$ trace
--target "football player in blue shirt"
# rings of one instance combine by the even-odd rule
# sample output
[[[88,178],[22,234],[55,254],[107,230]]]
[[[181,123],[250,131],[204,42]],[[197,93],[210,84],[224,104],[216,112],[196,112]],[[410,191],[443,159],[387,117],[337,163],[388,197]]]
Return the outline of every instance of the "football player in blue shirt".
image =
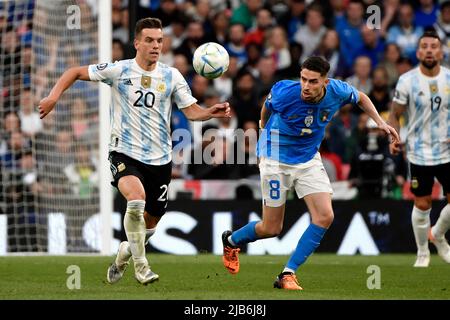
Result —
[[[275,83],[262,108],[260,126],[262,130],[257,147],[259,162],[263,203],[263,214],[262,221],[253,221],[236,231],[225,231],[222,235],[223,247],[223,263],[230,273],[235,274],[239,271],[239,262],[238,255],[241,245],[258,240],[277,236],[282,230],[287,192],[294,187],[299,198],[304,198],[312,218],[312,222],[303,234],[283,271],[277,277],[273,287],[291,290],[302,290],[295,275],[296,271],[316,249],[333,220],[331,197],[332,191],[330,182],[321,160],[318,150],[325,133],[325,128],[339,108],[349,103],[358,105],[377,123],[378,127],[390,136],[391,143],[398,142],[399,137],[395,129],[390,126],[381,118],[373,104],[366,95],[345,82],[326,77],[330,67],[327,61],[319,57],[310,57],[301,65],[300,81],[283,80]]]

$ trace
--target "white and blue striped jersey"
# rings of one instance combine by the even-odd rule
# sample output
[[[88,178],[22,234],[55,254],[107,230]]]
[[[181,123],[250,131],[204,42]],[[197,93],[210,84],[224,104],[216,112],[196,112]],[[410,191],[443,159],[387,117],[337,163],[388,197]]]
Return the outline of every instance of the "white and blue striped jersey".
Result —
[[[448,142],[450,138],[450,70],[441,65],[439,74],[435,77],[430,77],[423,75],[418,66],[404,74],[399,79],[395,91],[393,101],[407,107],[406,120],[406,143],[407,157],[410,162],[417,165],[433,166],[450,162],[450,145]]]
[[[178,70],[158,62],[154,70],[149,72],[141,68],[133,58],[112,63],[105,63],[88,66],[89,76],[92,81],[102,81],[112,87],[112,99],[110,108],[111,138],[109,145],[109,150],[119,152],[143,163],[153,165],[163,165],[171,162],[172,150],[172,143],[170,126],[172,103],[174,103],[181,109],[194,104],[197,100],[192,96],[191,91],[185,79]]]

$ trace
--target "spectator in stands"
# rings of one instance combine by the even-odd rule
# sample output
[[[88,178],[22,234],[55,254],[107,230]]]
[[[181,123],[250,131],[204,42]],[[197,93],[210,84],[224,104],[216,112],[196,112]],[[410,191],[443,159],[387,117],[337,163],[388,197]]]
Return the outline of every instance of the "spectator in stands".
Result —
[[[42,122],[38,112],[34,111],[34,108],[31,97],[31,92],[30,88],[24,88],[20,97],[20,109],[19,114],[21,125],[21,131],[29,137],[34,137],[34,135],[42,129]]]
[[[198,104],[203,106],[204,104],[205,95],[206,91],[210,84],[210,80],[206,79],[208,78],[203,77],[198,74],[194,74],[191,86],[192,91],[193,95],[197,98],[198,102],[197,101]]]
[[[257,67],[260,57],[261,58],[263,50],[263,46],[253,42],[246,45],[247,58],[247,62],[239,69],[241,70],[247,69],[255,78],[258,74]]]
[[[444,59],[443,64],[450,68],[450,1],[446,1],[441,4],[440,11],[438,18],[436,22],[433,26],[440,38],[443,44],[444,55]]]
[[[312,55],[320,56],[327,60],[330,64],[329,77],[336,78],[342,78],[346,73],[344,69],[344,64],[342,60],[343,59],[339,48],[339,36],[337,32],[332,29],[328,29],[321,40],[318,46],[314,51]]]
[[[322,7],[316,5],[312,5],[307,8],[306,15],[306,24],[299,27],[293,38],[294,41],[301,44],[303,48],[303,54],[300,60],[302,62],[311,55],[313,51],[317,48],[327,29],[324,25],[324,19],[322,9]]]
[[[337,115],[331,121],[328,129],[329,131],[329,150],[339,155],[343,163],[350,163],[353,150],[350,150],[348,146],[348,141],[350,140],[353,130],[356,126],[358,121],[358,117],[352,112],[352,106],[353,105],[349,104],[342,107],[339,111]]]
[[[1,166],[7,169],[14,170],[19,170],[21,165],[20,160],[23,154],[24,149],[31,149],[31,141],[25,137],[21,131],[15,131],[10,134],[7,142],[7,146],[6,150],[4,154],[0,155],[0,166]]]
[[[403,55],[409,58],[415,65],[417,62],[416,53],[416,49],[419,37],[423,34],[423,27],[414,25],[414,14],[412,5],[408,3],[404,3],[400,5],[398,16],[398,24],[394,25],[388,29],[387,40],[385,40],[389,43],[394,43],[398,44],[401,50]]]
[[[172,44],[172,38],[170,34],[169,35],[165,34],[163,40],[163,44],[161,53],[159,61],[170,66],[173,66],[174,62],[174,55],[172,49],[171,50]]]
[[[275,76],[276,69],[275,62],[273,58],[269,56],[263,56],[259,61],[257,71],[258,69],[258,75],[256,78],[256,86],[258,89],[258,97],[261,97],[263,95],[267,95],[274,84],[280,79]]]
[[[229,27],[229,19],[225,11],[220,11],[213,15],[212,18],[213,30],[212,30],[214,41],[223,45],[227,42],[227,38]]]
[[[393,88],[397,81],[399,76],[397,69],[397,64],[401,56],[401,51],[397,44],[393,43],[389,43],[385,45],[384,57],[378,66],[384,67],[387,72],[388,76],[388,84],[389,88]]]
[[[233,24],[238,23],[244,25],[245,29],[248,30],[256,25],[256,17],[257,11],[261,8],[263,4],[263,0],[246,0],[242,1],[241,5],[232,11],[232,14],[230,23]]]
[[[124,46],[123,42],[119,39],[113,39],[112,48],[112,60],[113,62],[121,60],[125,59],[124,58]]]
[[[376,67],[382,58],[384,53],[385,45],[384,39],[381,38],[378,29],[371,29],[366,25],[361,26],[361,33],[363,41],[363,45],[357,52],[356,56],[366,56],[370,58],[372,68]]]
[[[378,199],[385,195],[387,184],[387,179],[392,179],[393,175],[392,166],[393,162],[389,155],[388,141],[383,132],[382,133],[373,120],[369,118],[367,122],[367,136],[362,141],[361,146],[361,150],[352,160],[349,178],[352,184],[358,188],[358,196],[361,200],[369,198]]]
[[[378,112],[383,117],[389,109],[391,99],[390,92],[388,84],[388,73],[384,67],[378,67],[374,69],[372,76],[372,89],[369,94],[370,101],[372,101]]]
[[[251,73],[248,70],[244,69],[239,71],[236,77],[236,86],[232,97],[229,102],[231,107],[235,110],[238,120],[238,127],[242,129],[244,122],[249,121],[253,121],[258,122],[260,115],[260,108],[258,104],[258,94],[257,89],[255,86],[255,79]]]
[[[238,66],[238,58],[234,57],[230,57],[228,70],[221,76],[213,80],[213,84],[215,89],[220,93],[221,97],[220,101],[228,101],[232,94],[233,86],[233,80],[236,76],[239,69]]]
[[[256,26],[248,30],[244,38],[244,41],[247,46],[250,43],[255,43],[261,46],[265,45],[264,41],[265,41],[267,35],[267,31],[273,26],[273,20],[272,13],[268,9],[262,8],[258,9],[256,19]]]
[[[16,131],[20,131],[21,127],[20,118],[16,112],[9,112],[4,115],[3,122],[3,127],[1,131],[0,132],[1,133],[0,140],[0,156],[6,153],[8,149],[8,142],[12,133]]]
[[[246,121],[243,125],[244,137],[243,141],[239,140],[235,141],[235,161],[237,173],[237,177],[240,178],[259,179],[259,168],[257,164],[256,149],[256,145],[258,133],[258,126],[256,122],[252,121]],[[244,159],[243,163],[240,162]]]
[[[197,47],[204,43],[210,41],[206,36],[201,22],[197,21],[192,21],[187,25],[187,30],[186,37],[180,46],[176,49],[174,51],[175,54],[183,54],[187,59],[187,61],[192,61],[193,54]]]
[[[179,70],[180,72],[186,80],[190,87],[192,86],[192,82],[194,74],[193,70],[192,69],[187,60],[186,56],[185,56],[181,54],[174,54],[173,63],[173,67]]]
[[[205,34],[209,37],[212,37],[214,32],[212,24],[210,18],[210,6],[208,0],[197,0],[193,5],[189,6],[187,10],[185,10],[186,15],[193,21],[197,21],[201,23]]]
[[[69,163],[66,167],[63,168],[64,173],[71,188],[72,194],[78,198],[85,199],[92,198],[94,194],[98,192],[97,188],[98,184],[98,172],[96,164],[99,162],[91,155],[88,145],[83,142],[77,144],[75,148],[75,158],[73,163]]]
[[[288,48],[289,44],[287,38],[286,33],[282,27],[276,26],[271,29],[268,33],[268,46],[266,50],[265,55],[270,57],[274,63],[275,70],[280,71],[288,68],[291,64],[291,58],[290,53]]]
[[[305,17],[304,19],[305,11],[306,7],[305,0],[292,0],[288,2],[289,9],[286,14],[277,19],[277,24],[283,27],[287,32],[288,40],[291,44],[293,41],[294,35],[300,27],[304,23]]]
[[[229,41],[225,45],[230,57],[237,57],[238,67],[240,68],[246,63],[247,59],[247,53],[244,41],[245,31],[243,24],[234,24],[230,26],[228,36]]]
[[[439,10],[439,6],[433,2],[435,1],[433,0],[419,0],[419,6],[415,11],[415,23],[416,25],[424,28],[424,29],[433,25],[437,20]]]
[[[396,69],[399,76],[409,71],[413,68],[414,65],[410,58],[405,57],[401,57],[398,61],[396,65]]]
[[[174,50],[180,47],[186,37],[186,27],[188,23],[187,18],[184,14],[180,13],[178,13],[178,15],[174,17],[170,25],[164,28],[164,33],[167,34],[171,35],[172,39],[172,50]]]
[[[335,28],[339,35],[340,41],[340,48],[346,69],[351,69],[355,60],[358,50],[363,46],[363,42],[361,32],[361,28],[364,23],[364,6],[361,0],[351,0],[348,4],[345,16],[336,16]]]
[[[368,95],[372,88],[372,81],[370,77],[371,73],[371,61],[369,57],[365,56],[360,56],[355,59],[354,65],[354,75],[346,79],[347,82],[355,87],[360,91]],[[361,113],[362,111],[357,110],[356,113]]]

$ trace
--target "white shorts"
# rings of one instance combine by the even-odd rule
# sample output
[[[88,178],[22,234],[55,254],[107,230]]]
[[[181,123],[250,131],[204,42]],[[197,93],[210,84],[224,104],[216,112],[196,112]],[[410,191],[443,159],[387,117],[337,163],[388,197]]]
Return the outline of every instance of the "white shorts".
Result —
[[[332,194],[332,190],[330,181],[324,167],[319,153],[316,153],[313,159],[305,163],[294,165],[290,165],[266,158],[262,158],[259,165],[263,204],[270,207],[278,207],[283,205],[286,201],[287,192],[294,186],[296,192],[298,197],[302,198],[308,194],[324,192]]]

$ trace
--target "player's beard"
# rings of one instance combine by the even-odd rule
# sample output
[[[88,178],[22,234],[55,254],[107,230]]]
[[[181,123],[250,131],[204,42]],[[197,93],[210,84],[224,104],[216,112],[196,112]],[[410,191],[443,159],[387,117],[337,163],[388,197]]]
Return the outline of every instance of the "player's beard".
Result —
[[[421,61],[421,64],[426,68],[431,70],[432,69],[436,66],[438,62],[437,60],[433,60],[429,62],[428,63],[425,59]]]

